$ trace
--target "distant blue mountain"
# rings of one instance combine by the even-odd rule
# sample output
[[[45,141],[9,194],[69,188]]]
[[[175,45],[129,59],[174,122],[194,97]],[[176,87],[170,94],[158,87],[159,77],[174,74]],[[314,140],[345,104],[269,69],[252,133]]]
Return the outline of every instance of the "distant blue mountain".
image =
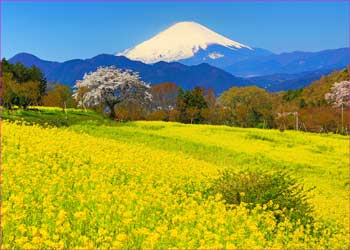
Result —
[[[275,55],[273,53],[267,50],[262,49],[258,48],[251,49],[245,48],[236,49],[223,46],[222,45],[214,44],[215,45],[210,45],[204,50],[200,48],[195,54],[195,55],[189,58],[180,60],[181,61],[177,61],[186,65],[197,65],[201,63],[207,63],[216,67],[224,69],[232,65],[243,61],[256,59],[265,56]]]
[[[350,64],[350,48],[339,48],[341,49],[326,50],[318,52],[295,52],[269,55],[245,60],[234,63],[227,67],[223,67],[226,71],[238,76],[258,76],[275,74],[280,73],[292,74],[310,71],[333,70],[341,69]]]
[[[284,53],[276,55],[264,50],[255,51],[256,56],[252,60],[252,54],[244,49],[240,49],[239,52],[225,51],[225,57],[207,60],[208,63],[201,63],[197,65],[192,65],[200,62],[203,58],[202,56],[215,53],[219,57],[221,47],[213,46],[209,46],[206,51],[198,51],[194,57],[178,62],[160,62],[153,64],[148,64],[138,61],[134,61],[122,56],[117,56],[106,54],[102,54],[89,59],[77,59],[64,62],[53,62],[43,60],[33,55],[25,53],[20,53],[8,60],[12,63],[21,62],[26,66],[30,66],[34,65],[40,68],[44,73],[48,81],[59,82],[71,86],[78,80],[83,78],[84,74],[95,70],[100,66],[115,66],[122,69],[129,69],[139,72],[142,79],[151,84],[156,84],[164,82],[173,82],[186,90],[190,89],[196,86],[207,87],[212,87],[218,94],[234,86],[240,86],[255,85],[266,89],[270,91],[280,91],[305,87],[313,81],[332,71],[345,68],[350,62],[350,48],[345,48],[315,52],[300,52]],[[219,68],[220,65],[226,65],[234,60],[235,62],[224,70]],[[228,53],[239,53],[232,56]],[[218,67],[212,66],[216,64]]]
[[[294,90],[308,86],[311,83],[316,80],[319,80],[322,76],[327,75],[334,70],[317,70],[315,71],[310,71],[292,74],[288,74],[284,73],[268,75],[246,78],[246,79],[250,81],[259,87],[264,88],[272,92],[275,92],[289,90]]]
[[[79,59],[71,60],[61,63],[42,60],[36,56],[26,53],[20,53],[9,59],[9,63],[22,63],[26,66],[37,66],[43,71],[48,81],[55,82],[59,82],[73,87],[76,80],[82,79],[85,73],[94,71],[100,66],[115,66],[122,69],[130,69],[139,72],[142,80],[151,84],[156,84],[164,82],[174,82],[179,86],[186,90],[190,89],[196,86],[205,87],[212,87],[218,94],[234,86],[246,86],[252,84],[248,80],[234,76],[220,69],[205,63],[193,66],[187,66],[177,62],[168,63],[166,62],[159,62],[152,65],[143,63],[139,61],[133,61],[123,56],[118,56],[102,54],[92,58],[83,60]]]

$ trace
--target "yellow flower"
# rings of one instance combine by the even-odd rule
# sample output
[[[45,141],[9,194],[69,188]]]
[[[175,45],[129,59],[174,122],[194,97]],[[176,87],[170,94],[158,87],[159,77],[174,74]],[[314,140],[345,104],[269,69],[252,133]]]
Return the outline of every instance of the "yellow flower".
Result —
[[[121,233],[117,235],[116,240],[122,242],[123,242],[127,240],[127,235],[125,233]]]
[[[17,228],[22,234],[26,232],[27,230],[25,225],[23,224],[19,225]]]
[[[325,248],[336,249],[346,248],[348,243],[348,209],[347,190],[344,186],[347,170],[347,147],[342,136],[313,134],[288,131],[282,134],[273,130],[244,129],[221,126],[189,126],[181,124],[158,122],[137,122],[121,124],[114,126],[85,123],[63,128],[44,128],[37,125],[27,126],[20,122],[14,123],[2,122],[2,167],[3,187],[2,214],[3,246],[9,249],[16,248],[82,248],[86,249],[107,248],[179,248],[228,248],[274,249],[291,248]],[[248,167],[253,169],[263,167],[267,172],[272,165],[276,168],[282,167],[292,171],[307,187],[316,186],[311,203],[315,205],[314,221],[308,225],[288,219],[288,209],[280,208],[275,201],[264,205],[259,204],[252,210],[250,204],[226,205],[221,194],[213,195],[209,192],[214,179],[226,168],[239,170]],[[246,139],[249,132],[273,139],[269,141]],[[327,152],[317,153],[317,147],[323,145]],[[241,197],[248,195],[242,192]]]

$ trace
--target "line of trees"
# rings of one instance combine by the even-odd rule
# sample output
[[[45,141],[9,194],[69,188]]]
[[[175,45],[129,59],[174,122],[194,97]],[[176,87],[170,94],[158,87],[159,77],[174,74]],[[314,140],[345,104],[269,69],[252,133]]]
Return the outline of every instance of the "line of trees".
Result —
[[[82,80],[77,81],[73,93],[70,87],[57,83],[47,83],[43,73],[36,67],[26,67],[19,63],[11,64],[2,59],[2,105],[10,110],[15,106],[25,109],[33,105],[39,105],[60,107],[64,110],[71,107],[92,108],[98,111],[109,114],[110,118],[122,121],[133,120],[158,120],[200,124],[221,124],[244,127],[277,128],[281,130],[292,129],[316,132],[325,132],[348,133],[349,129],[350,119],[346,114],[350,109],[350,84],[347,70],[337,71],[314,82],[306,88],[276,93],[271,93],[255,86],[241,87],[233,87],[217,96],[213,89],[206,89],[198,87],[186,91],[178,87],[175,83],[167,82],[151,86],[142,81],[137,73],[127,70],[121,70],[114,67],[100,67],[94,72],[86,74]]]
[[[264,89],[255,86],[243,87],[234,87],[217,96],[212,89],[204,89],[197,87],[191,90],[184,91],[173,83],[164,83],[152,86],[151,91],[153,98],[151,107],[136,108],[126,111],[121,106],[117,114],[117,119],[124,120],[130,120],[139,119],[173,121],[188,123],[221,124],[244,127],[275,128],[282,130],[291,129],[315,132],[331,132],[347,134],[350,129],[350,105],[350,86],[348,70],[337,71],[314,82],[309,86],[301,89],[275,93],[268,92]]]
[[[43,74],[40,69],[34,66],[32,67],[26,67],[22,64],[19,63],[15,64],[11,64],[7,62],[8,61],[3,58],[1,68],[2,72],[2,105],[8,109],[12,109],[14,105],[27,109],[28,106],[34,105],[38,105],[42,104],[42,98],[45,93],[47,83],[45,78]]]
[[[58,83],[48,83],[44,75],[37,66],[27,67],[20,63],[12,64],[5,59],[3,59],[1,63],[1,70],[2,78],[1,76],[2,89],[1,98],[2,104],[9,112],[16,107],[27,109],[31,106],[36,106],[40,105],[47,106],[60,107],[63,109],[71,107],[76,107],[76,103],[72,96],[71,88]]]

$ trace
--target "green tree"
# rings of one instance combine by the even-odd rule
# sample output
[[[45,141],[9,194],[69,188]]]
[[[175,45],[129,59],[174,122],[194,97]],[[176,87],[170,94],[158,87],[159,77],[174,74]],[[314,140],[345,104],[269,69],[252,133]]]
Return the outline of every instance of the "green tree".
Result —
[[[16,104],[27,110],[28,106],[34,105],[38,105],[38,101],[40,90],[39,92],[40,87],[40,83],[39,83],[35,81],[29,81],[21,83],[16,83],[15,85],[14,92],[16,96]]]
[[[39,87],[38,88],[38,94],[37,98],[38,98],[36,102],[41,105],[42,98],[44,95],[46,90],[47,84],[47,82],[44,76],[44,75],[39,68],[35,66],[27,67],[20,63],[13,64],[9,63],[5,58],[3,59],[2,60],[2,73],[11,73],[13,77],[13,78],[16,82],[21,84],[27,82],[37,82]]]
[[[4,72],[2,78],[2,102],[4,106],[8,109],[12,109],[14,105],[27,109],[28,106],[33,105],[38,105],[39,87],[39,83],[35,81],[29,81],[21,83],[16,82],[13,78],[12,73]]]
[[[204,119],[202,115],[202,110],[207,108],[208,106],[204,94],[204,89],[203,89],[199,87],[196,87],[192,90],[191,90],[184,92],[180,87],[178,91],[177,102],[177,109],[179,110],[180,114],[180,121],[182,122],[189,123],[199,123],[203,122]]]
[[[54,88],[46,93],[48,94],[43,97],[43,106],[59,107],[63,109],[64,112],[66,108],[70,108],[75,106],[75,103],[73,97],[72,98],[72,93],[69,87],[61,84],[55,84]]]
[[[2,94],[1,98],[2,102],[1,104],[9,110],[13,108],[12,107],[14,104],[16,100],[16,95],[15,91],[16,85],[17,84],[16,81],[14,81],[11,73],[3,73],[2,78]]]
[[[231,114],[235,125],[246,127],[271,127],[273,122],[272,103],[272,95],[265,90],[254,86],[248,87],[234,87],[225,92],[220,96],[219,101],[220,103],[231,110]]]

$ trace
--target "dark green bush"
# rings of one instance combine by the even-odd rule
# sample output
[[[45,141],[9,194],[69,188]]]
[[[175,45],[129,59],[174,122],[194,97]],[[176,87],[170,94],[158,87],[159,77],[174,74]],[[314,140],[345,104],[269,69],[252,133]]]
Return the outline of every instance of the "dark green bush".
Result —
[[[308,224],[312,219],[311,213],[312,211],[312,207],[308,201],[307,194],[309,190],[305,190],[302,185],[298,184],[296,180],[287,174],[282,172],[271,173],[259,172],[239,172],[237,173],[231,170],[225,170],[218,179],[215,180],[210,190],[210,193],[215,194],[220,193],[227,204],[235,204],[239,205],[242,202],[247,203],[248,208],[253,208],[258,204],[263,205],[272,201],[276,208],[268,207],[268,209],[279,209],[284,211],[284,215],[288,217],[291,221],[299,221],[303,224]],[[278,222],[282,220],[282,218],[276,214]]]

